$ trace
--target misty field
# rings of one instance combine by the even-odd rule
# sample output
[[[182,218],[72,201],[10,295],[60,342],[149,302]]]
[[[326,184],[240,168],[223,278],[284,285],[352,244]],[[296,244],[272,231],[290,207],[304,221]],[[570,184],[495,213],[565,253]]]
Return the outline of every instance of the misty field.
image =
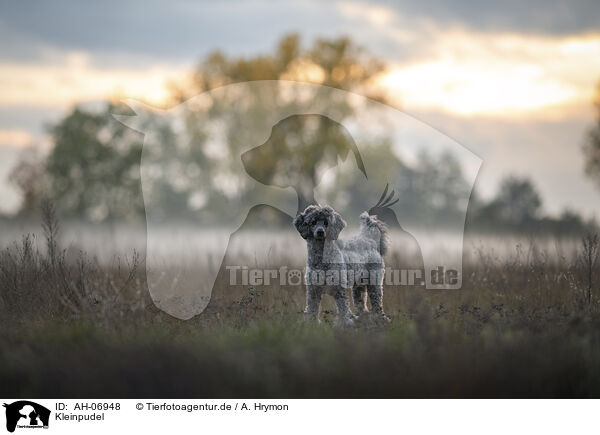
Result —
[[[177,320],[156,308],[146,288],[143,247],[120,235],[97,238],[73,237],[75,227],[60,228],[49,210],[37,235],[24,235],[20,240],[11,241],[18,229],[3,232],[0,259],[0,389],[4,397],[476,397],[600,397],[600,332],[598,242],[593,236],[560,240],[546,237],[513,238],[466,235],[464,250],[463,286],[461,290],[432,291],[413,286],[385,287],[385,310],[392,319],[390,326],[343,329],[333,327],[334,301],[324,298],[320,325],[303,323],[304,288],[300,286],[229,286],[227,273],[220,271],[211,302],[203,313],[187,321]],[[301,240],[281,238],[279,252],[270,251],[270,265],[303,266],[305,258]],[[407,247],[394,245],[388,263],[410,263]],[[248,262],[243,244],[230,246],[230,261]],[[246,246],[262,243],[249,237]],[[105,252],[93,252],[93,246],[101,246]]]

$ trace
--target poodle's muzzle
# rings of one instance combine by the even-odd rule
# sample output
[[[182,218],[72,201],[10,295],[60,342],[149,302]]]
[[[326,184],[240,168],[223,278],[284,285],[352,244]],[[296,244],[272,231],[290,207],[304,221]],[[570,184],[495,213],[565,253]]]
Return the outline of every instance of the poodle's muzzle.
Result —
[[[325,221],[320,221],[315,224],[313,231],[313,237],[317,240],[324,240],[326,236],[326,228],[329,222]]]

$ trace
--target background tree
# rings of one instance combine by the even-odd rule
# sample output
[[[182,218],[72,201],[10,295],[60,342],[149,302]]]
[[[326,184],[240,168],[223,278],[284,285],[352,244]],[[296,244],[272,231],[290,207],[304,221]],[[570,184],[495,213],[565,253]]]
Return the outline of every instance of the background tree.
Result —
[[[11,171],[9,175],[9,182],[13,184],[21,194],[21,205],[18,213],[18,217],[27,219],[39,216],[40,202],[43,195],[47,179],[45,172],[45,161],[36,147],[25,151],[21,156],[15,167]]]
[[[94,221],[121,219],[135,219],[142,213],[143,205],[139,191],[139,165],[142,147],[142,138],[140,134],[115,121],[111,116],[117,109],[109,103],[101,112],[92,112],[76,108],[50,130],[54,146],[47,160],[45,168],[49,181],[49,189],[58,209],[64,217],[82,218]]]
[[[201,217],[203,222],[217,224],[235,196],[250,195],[244,190],[243,179],[248,175],[234,172],[234,163],[239,163],[241,150],[264,143],[264,133],[253,135],[247,124],[260,124],[266,109],[282,104],[276,90],[258,95],[249,95],[242,105],[234,96],[213,101],[208,110],[197,112],[190,111],[184,121],[185,134],[176,134],[172,125],[151,117],[143,122],[152,123],[156,143],[162,154],[154,156],[146,149],[148,171],[162,174],[162,182],[154,184],[142,201],[140,181],[141,135],[116,121],[112,115],[130,110],[107,102],[101,110],[87,110],[78,106],[50,130],[54,145],[46,159],[26,156],[13,171],[10,178],[23,195],[22,216],[36,209],[42,195],[53,197],[60,216],[93,221],[142,220],[144,215],[144,200],[166,217],[185,219]],[[303,47],[298,34],[283,37],[271,54],[248,57],[229,57],[220,52],[211,53],[201,62],[188,81],[172,87],[173,104],[180,103],[195,95],[224,85],[257,80],[274,79],[310,82],[357,92],[382,101],[384,97],[377,94],[372,80],[385,69],[384,65],[346,38],[318,39],[308,47]],[[395,150],[393,140],[385,134],[361,138],[360,154],[380,163],[381,173],[389,173],[394,168],[401,168],[402,189],[394,193],[404,217],[421,222],[433,217],[447,216],[451,219],[465,205],[457,202],[467,187],[459,164],[449,156],[419,155],[417,163],[409,166]],[[541,198],[530,180],[511,177],[504,180],[497,196],[487,203],[480,201],[470,218],[480,226],[523,228],[540,220]],[[374,206],[386,182],[373,191],[373,183],[364,183],[360,169],[347,164],[332,185],[320,185],[326,200],[355,214]],[[591,132],[584,148],[587,158],[586,169],[591,176],[600,178],[600,93],[598,107],[598,126]],[[328,168],[331,164],[321,165],[321,154],[334,162],[338,158],[316,150],[294,169],[312,178],[302,182],[311,189],[319,183],[319,165]],[[275,180],[280,174],[270,173],[274,161],[289,161],[290,145],[275,147],[272,155],[252,163],[254,173]],[[206,119],[219,121],[224,127],[222,132],[226,149],[215,151],[206,126]],[[339,110],[339,119],[350,120],[355,115],[354,108],[338,93],[339,100],[322,102]],[[582,220],[570,212],[563,215],[567,227],[582,226]],[[332,137],[325,124],[316,135],[323,138]],[[305,113],[301,102],[292,102],[295,113]],[[315,200],[308,191],[301,204]],[[356,198],[373,199],[368,203],[357,203]],[[245,108],[230,111],[231,104]],[[288,179],[291,172],[283,165]]]

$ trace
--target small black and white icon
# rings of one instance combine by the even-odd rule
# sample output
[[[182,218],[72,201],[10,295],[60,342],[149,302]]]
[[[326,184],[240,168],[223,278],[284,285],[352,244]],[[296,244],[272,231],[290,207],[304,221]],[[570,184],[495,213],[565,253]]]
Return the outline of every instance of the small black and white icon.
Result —
[[[51,411],[45,407],[34,402],[25,400],[21,400],[8,404],[2,404],[6,409],[6,427],[9,432],[14,432],[16,428],[48,428],[50,413]]]

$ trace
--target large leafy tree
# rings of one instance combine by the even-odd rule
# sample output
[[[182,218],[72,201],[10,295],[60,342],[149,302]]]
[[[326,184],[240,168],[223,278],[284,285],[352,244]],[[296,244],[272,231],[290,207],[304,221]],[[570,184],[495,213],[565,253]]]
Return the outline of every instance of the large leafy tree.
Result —
[[[119,123],[111,116],[119,109],[108,102],[101,110],[87,110],[77,107],[49,130],[54,146],[44,160],[38,153],[24,155],[11,174],[11,180],[22,193],[21,217],[31,216],[38,211],[41,198],[48,197],[53,200],[62,217],[94,221],[127,220],[137,220],[141,215],[143,208],[139,185],[139,165],[143,139],[141,135]]]
[[[59,209],[67,216],[81,217],[95,221],[110,220],[118,218],[136,218],[143,208],[139,193],[139,164],[142,146],[142,136],[112,119],[113,106],[109,105],[99,113],[85,111],[77,108],[51,129],[54,147],[46,163],[46,171],[50,177],[51,191]]]
[[[199,66],[189,82],[179,87],[175,94],[180,102],[205,91],[226,85],[257,80],[288,80],[313,83],[360,93],[380,101],[384,100],[373,84],[373,79],[384,70],[384,65],[352,42],[349,38],[327,39],[317,39],[309,48],[303,48],[298,35],[289,35],[281,40],[272,54],[247,58],[230,58],[220,52],[211,53]],[[213,160],[207,170],[216,173],[211,182],[219,179],[218,174],[230,173],[234,179],[236,175],[234,168],[241,150],[251,144],[260,145],[260,132],[264,131],[262,123],[271,108],[287,105],[294,108],[291,112],[306,113],[302,103],[297,101],[284,102],[281,90],[276,87],[268,87],[258,95],[246,94],[241,101],[233,90],[233,97],[214,100],[209,114],[227,125],[226,138],[228,153],[217,160]],[[305,157],[296,171],[305,175],[301,177],[294,177],[296,182],[288,183],[298,191],[300,208],[314,201],[312,190],[319,182],[320,169],[327,158],[318,147],[305,146],[301,154]],[[289,178],[289,173],[273,173],[274,162],[292,162],[289,145],[284,140],[279,142],[280,146],[271,148],[269,157],[251,163],[255,174],[270,174],[258,178],[259,180]],[[335,108],[341,119],[350,119],[354,114],[355,108],[349,103],[347,94],[334,94],[316,89],[309,100],[312,107],[317,106],[316,101],[321,101],[321,105]],[[206,138],[201,126],[206,118],[206,113],[188,118],[188,131],[196,133],[196,144]],[[332,142],[330,123],[322,122],[314,133],[314,145],[322,145]],[[297,125],[297,131],[285,130],[290,138],[298,133],[301,137],[308,124]],[[218,204],[220,199],[218,195],[213,195],[210,204]],[[336,149],[348,142],[332,140],[337,144]],[[217,183],[212,193],[217,194],[220,188]],[[236,111],[230,108],[231,104],[236,104]],[[278,172],[286,172],[280,167]],[[248,124],[248,119],[255,120]],[[289,122],[286,127],[292,127]]]

